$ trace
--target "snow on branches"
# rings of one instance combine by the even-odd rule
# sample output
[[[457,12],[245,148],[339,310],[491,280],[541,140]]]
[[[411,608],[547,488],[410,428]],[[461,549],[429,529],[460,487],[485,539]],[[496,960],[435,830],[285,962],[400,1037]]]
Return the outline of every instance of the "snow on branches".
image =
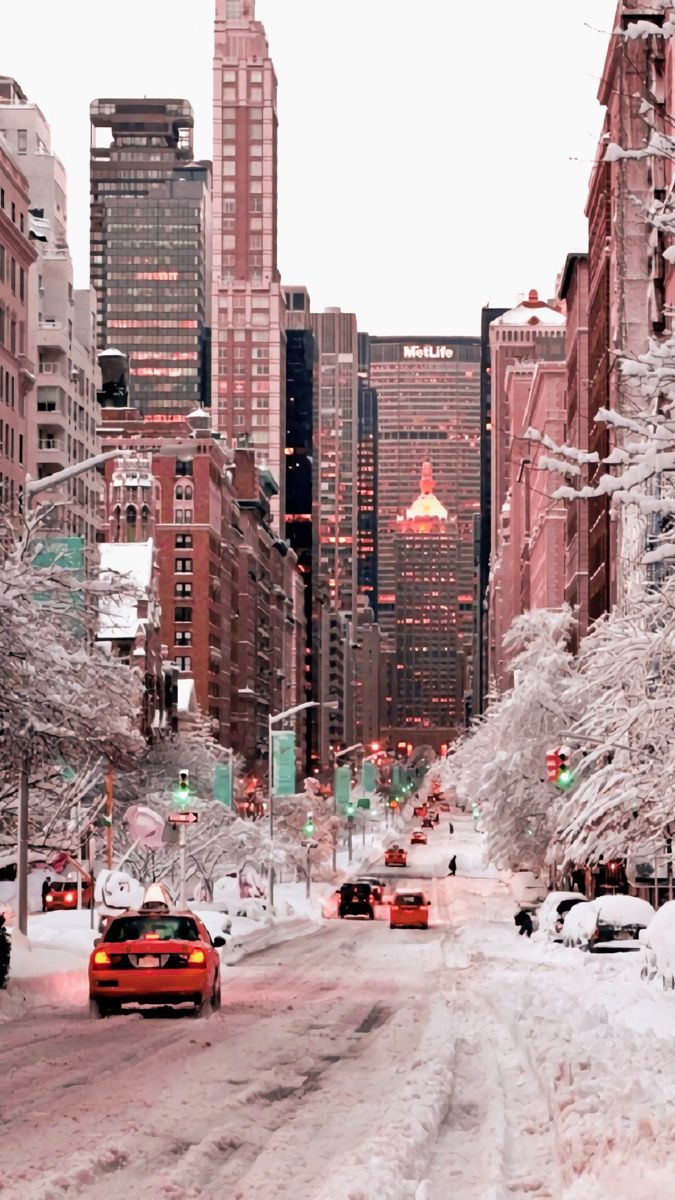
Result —
[[[562,722],[576,717],[574,690],[574,660],[567,646],[574,621],[568,607],[560,611],[536,610],[518,616],[504,642],[513,652],[514,685],[491,705],[483,719],[462,742],[446,764],[443,784],[454,787],[460,797],[480,806],[491,860],[501,867],[542,867],[556,819],[557,796],[546,781],[545,754],[558,738]]]

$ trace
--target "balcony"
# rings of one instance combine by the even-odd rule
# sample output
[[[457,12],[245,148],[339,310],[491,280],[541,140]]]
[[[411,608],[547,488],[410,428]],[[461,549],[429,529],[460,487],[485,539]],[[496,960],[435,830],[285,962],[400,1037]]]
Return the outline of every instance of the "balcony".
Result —
[[[65,350],[68,339],[67,330],[62,323],[50,318],[46,318],[39,322],[37,337],[38,346],[51,347]]]
[[[38,441],[38,445],[36,458],[39,465],[51,465],[60,469],[69,465],[65,441],[64,439],[52,437],[40,437]]]
[[[24,354],[19,354],[18,358],[19,380],[21,390],[23,394],[27,393],[34,385],[36,380],[35,367],[35,363]]]

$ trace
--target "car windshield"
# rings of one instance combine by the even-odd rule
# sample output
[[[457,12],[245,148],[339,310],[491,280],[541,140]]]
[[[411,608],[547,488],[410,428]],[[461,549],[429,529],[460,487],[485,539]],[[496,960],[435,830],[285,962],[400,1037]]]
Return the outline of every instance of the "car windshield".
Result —
[[[396,897],[396,905],[404,907],[412,907],[421,906],[423,902],[422,896],[418,894],[407,894],[405,895],[401,894]]]
[[[77,882],[58,882],[50,885],[50,890],[54,893],[70,890],[77,890]]]
[[[194,920],[181,916],[163,916],[139,916],[118,918],[112,922],[105,936],[105,942],[116,942],[133,941],[146,938],[154,940],[180,940],[195,941],[199,939],[199,933]]]

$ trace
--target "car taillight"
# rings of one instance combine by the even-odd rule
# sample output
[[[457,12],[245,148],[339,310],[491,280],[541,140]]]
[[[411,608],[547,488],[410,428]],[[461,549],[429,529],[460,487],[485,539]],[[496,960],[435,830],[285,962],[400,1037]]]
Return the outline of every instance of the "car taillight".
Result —
[[[203,965],[206,960],[205,952],[201,949],[193,949],[188,956],[188,965]]]
[[[109,954],[104,950],[100,949],[95,951],[94,958],[94,965],[100,966],[105,965],[110,965],[111,960]]]

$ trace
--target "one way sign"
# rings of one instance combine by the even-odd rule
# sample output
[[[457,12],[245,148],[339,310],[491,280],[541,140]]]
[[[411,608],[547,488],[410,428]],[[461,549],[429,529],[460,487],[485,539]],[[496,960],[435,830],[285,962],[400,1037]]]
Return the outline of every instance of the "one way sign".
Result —
[[[176,811],[170,813],[167,819],[169,823],[173,825],[182,824],[189,824],[196,823],[199,818],[199,814],[194,811]]]

